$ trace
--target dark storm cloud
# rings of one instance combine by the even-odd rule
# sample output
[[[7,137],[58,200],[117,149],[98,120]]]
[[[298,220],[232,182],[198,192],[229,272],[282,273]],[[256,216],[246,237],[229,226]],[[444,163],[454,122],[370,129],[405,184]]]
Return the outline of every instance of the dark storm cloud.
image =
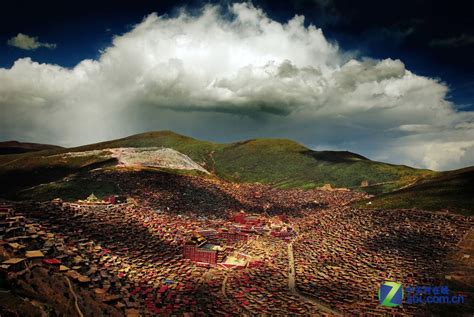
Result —
[[[466,46],[474,45],[474,35],[466,34],[462,34],[462,35],[454,37],[447,38],[441,39],[437,39],[433,40],[430,42],[430,46],[435,47],[439,47],[456,48]]]

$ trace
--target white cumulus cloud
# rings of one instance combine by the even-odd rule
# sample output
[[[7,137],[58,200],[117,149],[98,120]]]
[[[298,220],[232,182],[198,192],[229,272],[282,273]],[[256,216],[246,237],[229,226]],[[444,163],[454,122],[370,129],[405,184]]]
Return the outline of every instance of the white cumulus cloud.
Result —
[[[474,164],[474,115],[469,112],[458,112],[446,98],[448,87],[438,80],[417,75],[406,69],[402,61],[392,59],[378,60],[357,57],[340,50],[336,43],[329,41],[318,27],[304,25],[304,17],[296,16],[284,24],[271,19],[261,10],[249,4],[233,4],[229,9],[230,16],[222,17],[220,7],[206,6],[199,15],[190,15],[183,11],[174,17],[151,14],[127,33],[114,37],[111,45],[103,51],[97,60],[84,60],[73,68],[37,63],[28,58],[20,59],[9,69],[0,69],[0,106],[2,111],[0,133],[1,137],[73,145],[92,142],[150,130],[170,129],[199,137],[223,141],[262,136],[289,137],[315,148],[349,149],[375,159],[436,169],[448,169]]]

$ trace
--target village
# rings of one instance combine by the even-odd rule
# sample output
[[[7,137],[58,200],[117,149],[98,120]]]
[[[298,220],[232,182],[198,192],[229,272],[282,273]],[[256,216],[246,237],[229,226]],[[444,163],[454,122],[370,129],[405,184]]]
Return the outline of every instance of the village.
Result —
[[[281,190],[266,185],[234,184],[215,180],[169,175],[142,175],[139,181],[119,174],[105,175],[121,184],[122,194],[99,199],[93,194],[75,202],[65,202],[59,199],[45,202],[2,202],[0,208],[0,227],[1,273],[4,280],[14,285],[26,284],[35,271],[44,270],[49,276],[65,276],[73,288],[105,306],[100,314],[109,315],[142,316],[169,315],[179,316],[282,315],[359,315],[368,312],[373,315],[412,315],[423,311],[424,307],[403,305],[395,308],[381,307],[377,299],[378,285],[388,278],[407,284],[440,284],[445,279],[443,265],[445,258],[472,226],[472,219],[462,216],[409,210],[391,211],[354,209],[349,203],[367,195],[347,190]],[[94,315],[85,301],[78,301],[76,315]]]

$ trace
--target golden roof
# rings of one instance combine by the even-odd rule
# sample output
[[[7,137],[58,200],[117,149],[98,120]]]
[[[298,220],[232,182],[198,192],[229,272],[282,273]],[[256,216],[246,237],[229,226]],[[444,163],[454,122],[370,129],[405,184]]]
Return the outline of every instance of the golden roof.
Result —
[[[2,264],[5,264],[10,265],[19,263],[25,260],[25,258],[11,258],[7,260],[2,262]]]
[[[43,255],[42,251],[38,250],[33,250],[31,251],[26,251],[25,257],[26,256],[28,258],[39,258],[44,257],[44,253]]]

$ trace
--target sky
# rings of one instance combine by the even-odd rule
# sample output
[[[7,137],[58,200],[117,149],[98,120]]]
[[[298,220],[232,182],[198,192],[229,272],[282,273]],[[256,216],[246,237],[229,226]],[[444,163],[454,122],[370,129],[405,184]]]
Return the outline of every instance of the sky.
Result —
[[[472,1],[433,4],[429,1],[360,1],[320,0],[235,2],[231,1],[133,1],[83,1],[79,4],[20,1],[6,3],[0,17],[0,140],[14,140],[74,146],[122,137],[141,132],[167,129],[198,138],[220,142],[227,142],[259,137],[281,137],[293,139],[315,150],[349,150],[376,160],[438,170],[445,170],[474,165],[474,5]]]

